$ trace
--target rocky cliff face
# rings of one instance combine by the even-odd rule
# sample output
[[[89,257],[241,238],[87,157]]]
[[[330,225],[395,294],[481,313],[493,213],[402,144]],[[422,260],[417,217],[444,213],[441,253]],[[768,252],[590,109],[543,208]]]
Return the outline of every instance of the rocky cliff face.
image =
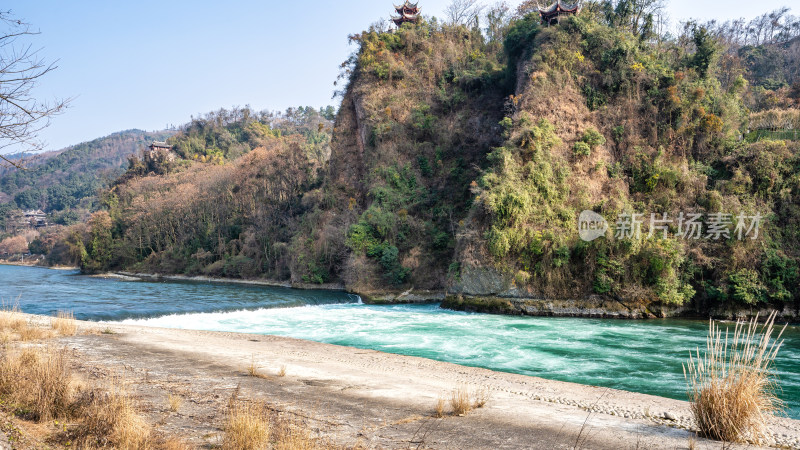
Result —
[[[749,144],[738,140],[744,115],[741,85],[724,86],[708,70],[677,47],[666,53],[626,31],[597,22],[591,17],[580,17],[541,30],[530,17],[512,23],[504,43],[487,41],[475,30],[424,23],[392,33],[367,32],[355,37],[361,48],[350,61],[353,73],[337,120],[325,200],[314,229],[340,237],[335,255],[342,259],[330,276],[344,282],[348,289],[376,302],[442,300],[448,307],[514,314],[604,316],[633,318],[674,316],[708,311],[726,318],[739,310],[777,307],[789,318],[797,308],[797,253],[790,244],[800,238],[769,223],[761,230],[774,247],[767,250],[756,241],[693,241],[680,237],[676,226],[668,227],[665,239],[650,235],[647,222],[635,238],[615,237],[613,231],[590,243],[578,239],[578,215],[592,210],[613,224],[622,214],[702,214],[758,208],[775,211],[784,223],[795,223],[795,213],[781,206],[775,195],[800,196],[795,186],[763,187],[764,164],[777,166],[771,179],[780,185],[800,152],[795,145],[785,143]],[[332,239],[309,239],[318,248],[327,248]]]
[[[469,211],[472,196],[470,184],[486,164],[485,156],[489,148],[500,143],[503,91],[491,79],[503,75],[495,60],[486,55],[486,44],[478,33],[464,28],[424,24],[392,33],[366,32],[358,36],[360,50],[352,59],[352,73],[335,126],[328,180],[325,189],[331,200],[324,207],[328,220],[315,226],[317,230],[331,225],[331,217],[346,218],[336,225],[343,236],[346,255],[335,276],[343,280],[349,289],[374,300],[437,298],[446,290],[452,273],[456,235]],[[410,289],[415,293],[403,296]]]

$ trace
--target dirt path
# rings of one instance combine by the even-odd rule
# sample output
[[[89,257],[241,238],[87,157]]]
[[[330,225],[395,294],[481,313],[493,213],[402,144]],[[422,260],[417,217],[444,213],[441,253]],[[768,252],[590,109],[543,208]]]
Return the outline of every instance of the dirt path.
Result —
[[[160,329],[125,325],[100,325],[106,333],[59,339],[76,355],[80,371],[90,378],[104,378],[122,374],[158,428],[204,448],[218,444],[226,405],[237,388],[241,397],[266,400],[280,410],[298,415],[322,435],[342,444],[361,444],[371,448],[499,449],[504,448],[590,448],[595,449],[688,448],[692,435],[687,403],[653,396],[497,372],[423,359],[273,336]],[[432,417],[438,397],[448,398],[453,389],[485,390],[491,395],[487,405],[463,416]],[[800,421],[777,419],[771,428],[777,441],[800,449]],[[167,394],[179,395],[185,400],[177,413],[168,409]],[[698,439],[696,448],[720,448],[720,444]],[[265,378],[248,376],[248,367],[253,363]],[[286,376],[277,376],[281,367],[285,367]]]

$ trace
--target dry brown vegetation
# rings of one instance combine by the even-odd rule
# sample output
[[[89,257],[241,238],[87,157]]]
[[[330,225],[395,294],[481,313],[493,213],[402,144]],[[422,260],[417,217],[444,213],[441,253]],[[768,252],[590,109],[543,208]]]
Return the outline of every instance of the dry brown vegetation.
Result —
[[[77,442],[81,448],[100,448],[110,446],[121,449],[146,449],[154,447],[152,427],[139,412],[133,399],[125,390],[123,382],[117,381],[108,390],[96,389],[82,393],[78,400],[81,410],[81,421],[69,436]]]
[[[59,311],[55,318],[51,319],[51,326],[59,335],[66,336],[72,336],[76,334],[78,330],[77,323],[72,312],[63,311]]]
[[[247,374],[252,377],[263,378],[265,379],[269,377],[268,376],[260,372],[259,373],[260,366],[257,366],[255,361],[255,357],[253,356],[251,360],[251,362],[247,369]]]
[[[460,416],[469,413],[472,409],[472,405],[469,391],[465,388],[458,388],[452,391],[450,401],[450,405],[454,414]]]
[[[43,439],[52,444],[85,449],[110,448],[129,450],[148,449],[181,450],[190,447],[178,439],[160,434],[148,420],[135,399],[127,390],[125,380],[117,377],[98,385],[85,383],[73,373],[71,355],[66,349],[47,342],[28,343],[32,340],[65,335],[74,335],[79,329],[71,313],[60,313],[49,323],[25,317],[16,306],[0,311],[0,336],[5,337],[0,356],[0,408],[22,420],[42,423],[52,420],[61,422],[55,431],[49,429]],[[223,449],[287,449],[297,450],[336,449],[341,448],[316,436],[306,424],[263,403],[246,402],[238,399],[238,388],[229,402],[229,412],[224,425]],[[170,411],[178,412],[185,398],[176,394],[168,394],[167,405]],[[262,377],[253,359],[249,372],[254,376]],[[285,376],[286,368],[281,365],[278,376]]]
[[[16,255],[25,254],[28,250],[28,245],[29,243],[24,236],[11,236],[13,237],[8,237],[0,241],[0,254]]]
[[[464,386],[454,389],[451,393],[449,402],[453,415],[460,416],[464,416],[474,409],[480,408],[486,405],[489,399],[489,394],[488,390],[481,388],[470,390]],[[444,417],[444,399],[440,397],[437,401],[435,408],[435,413],[436,417]]]
[[[32,341],[52,337],[54,333],[50,330],[44,327],[28,318],[20,311],[18,306],[7,306],[0,310],[0,343],[6,344],[10,342],[19,341]]]
[[[0,362],[0,396],[15,406],[22,415],[36,421],[43,421],[67,416],[71,412],[74,389],[72,375],[69,369],[65,350],[51,347],[12,348],[5,351]]]
[[[231,400],[229,412],[224,428],[225,434],[223,439],[222,448],[226,450],[250,450],[273,449],[300,450],[333,450],[341,447],[314,436],[309,427],[305,424],[278,412],[265,403],[248,401],[236,398],[236,392]]]
[[[0,312],[0,331],[6,339],[0,362],[0,396],[6,409],[21,419],[42,422],[54,419],[66,421],[63,431],[51,437],[55,442],[79,444],[79,448],[101,448],[138,449],[155,448],[151,438],[153,429],[137,411],[133,400],[124,390],[122,381],[117,381],[108,388],[97,386],[85,387],[73,374],[69,352],[50,343],[21,346],[12,341],[29,341],[61,335],[75,335],[78,326],[70,313],[61,313],[51,321],[50,329],[32,319],[26,319],[16,307]]]
[[[446,403],[444,398],[443,397],[439,397],[435,405],[435,417],[440,418],[444,417],[445,413],[445,407]]]
[[[783,405],[776,395],[777,384],[773,370],[773,363],[781,344],[782,330],[776,339],[772,339],[775,316],[774,311],[763,326],[759,326],[757,317],[750,322],[738,321],[730,341],[727,329],[724,335],[718,326],[711,320],[706,350],[702,358],[698,349],[695,356],[691,356],[684,370],[688,385],[691,409],[701,434],[709,438],[731,442],[759,441],[766,436],[767,418],[782,410]]]
[[[269,413],[263,405],[249,403],[237,402],[232,406],[224,428],[225,435],[222,447],[227,450],[253,450],[264,449],[268,447],[270,435],[269,422]]]
[[[169,394],[167,398],[168,407],[170,411],[174,412],[178,412],[183,403],[183,396],[173,394]]]

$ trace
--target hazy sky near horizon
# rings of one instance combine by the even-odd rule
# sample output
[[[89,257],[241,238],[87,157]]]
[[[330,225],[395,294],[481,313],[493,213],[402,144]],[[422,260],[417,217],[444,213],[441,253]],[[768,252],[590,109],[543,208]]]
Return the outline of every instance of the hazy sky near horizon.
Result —
[[[328,2],[314,1],[230,0],[223,2],[204,0],[141,0],[134,2],[99,0],[6,0],[2,8],[42,32],[29,40],[47,61],[58,60],[58,69],[41,80],[37,93],[38,98],[73,98],[70,108],[40,134],[52,151],[122,130],[136,128],[151,131],[188,122],[192,116],[225,107],[250,105],[257,110],[284,110],[288,107],[306,105],[317,107],[338,103],[332,97],[340,65],[356,47],[348,45],[347,35],[363,30],[380,18],[387,19],[393,11],[391,0],[368,0]],[[746,1],[742,0],[696,2],[691,0],[668,0],[668,16],[674,24],[690,18],[727,20],[744,17],[748,19],[792,2],[785,0]],[[424,14],[440,17],[450,0],[419,0]],[[522,0],[510,0],[515,8]]]

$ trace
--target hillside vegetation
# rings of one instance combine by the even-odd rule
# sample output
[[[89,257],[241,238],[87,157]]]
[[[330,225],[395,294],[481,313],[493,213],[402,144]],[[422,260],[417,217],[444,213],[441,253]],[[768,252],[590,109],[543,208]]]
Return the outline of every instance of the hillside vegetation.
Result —
[[[0,193],[5,194],[0,201],[0,208],[6,211],[3,216],[15,209],[27,210],[32,209],[41,209],[52,216],[56,222],[67,224],[80,220],[86,212],[99,207],[97,200],[97,191],[106,187],[124,172],[129,156],[136,153],[154,140],[164,140],[173,133],[167,131],[150,133],[138,130],[130,130],[121,132],[70,147],[61,151],[37,155],[23,161],[23,170],[10,167],[0,168]]]
[[[127,172],[101,197],[106,209],[92,215],[87,224],[74,227],[64,234],[65,238],[60,244],[60,258],[79,263],[85,271],[103,271],[112,268],[123,268],[162,273],[201,274],[239,278],[265,276],[276,279],[288,278],[291,239],[304,210],[302,196],[320,183],[320,171],[330,152],[331,109],[318,111],[313,108],[296,108],[281,114],[257,113],[248,108],[221,110],[193,120],[167,141],[175,147],[176,158],[131,158]]]
[[[573,300],[604,297],[633,305],[693,306],[699,309],[763,306],[798,307],[800,144],[795,140],[767,140],[748,132],[769,114],[794,118],[798,104],[792,85],[797,76],[788,69],[766,83],[763,64],[750,58],[754,50],[793,45],[798,36],[790,31],[746,48],[722,37],[726,25],[689,23],[677,38],[653,33],[652,18],[612,4],[588,2],[579,16],[546,28],[524,6],[514,15],[492,13],[486,30],[425,20],[389,33],[377,25],[350,38],[359,48],[343,66],[342,102],[332,127],[332,112],[303,108],[275,116],[245,110],[223,111],[192,121],[170,140],[179,156],[175,161],[132,161],[127,173],[103,196],[107,210],[96,213],[87,225],[70,229],[63,244],[87,272],[117,269],[284,280],[299,284],[343,283],[349,290],[377,298],[410,290],[444,292],[465,296]],[[677,220],[680,214],[730,220],[730,233],[713,235],[706,224],[700,239],[683,238]],[[584,209],[599,213],[613,225],[606,236],[588,243],[578,237],[577,218]],[[626,214],[642,214],[642,233],[625,240],[614,232],[615,221]],[[757,239],[738,239],[737,215],[764,216]],[[651,228],[651,214],[675,220],[669,227]]]

